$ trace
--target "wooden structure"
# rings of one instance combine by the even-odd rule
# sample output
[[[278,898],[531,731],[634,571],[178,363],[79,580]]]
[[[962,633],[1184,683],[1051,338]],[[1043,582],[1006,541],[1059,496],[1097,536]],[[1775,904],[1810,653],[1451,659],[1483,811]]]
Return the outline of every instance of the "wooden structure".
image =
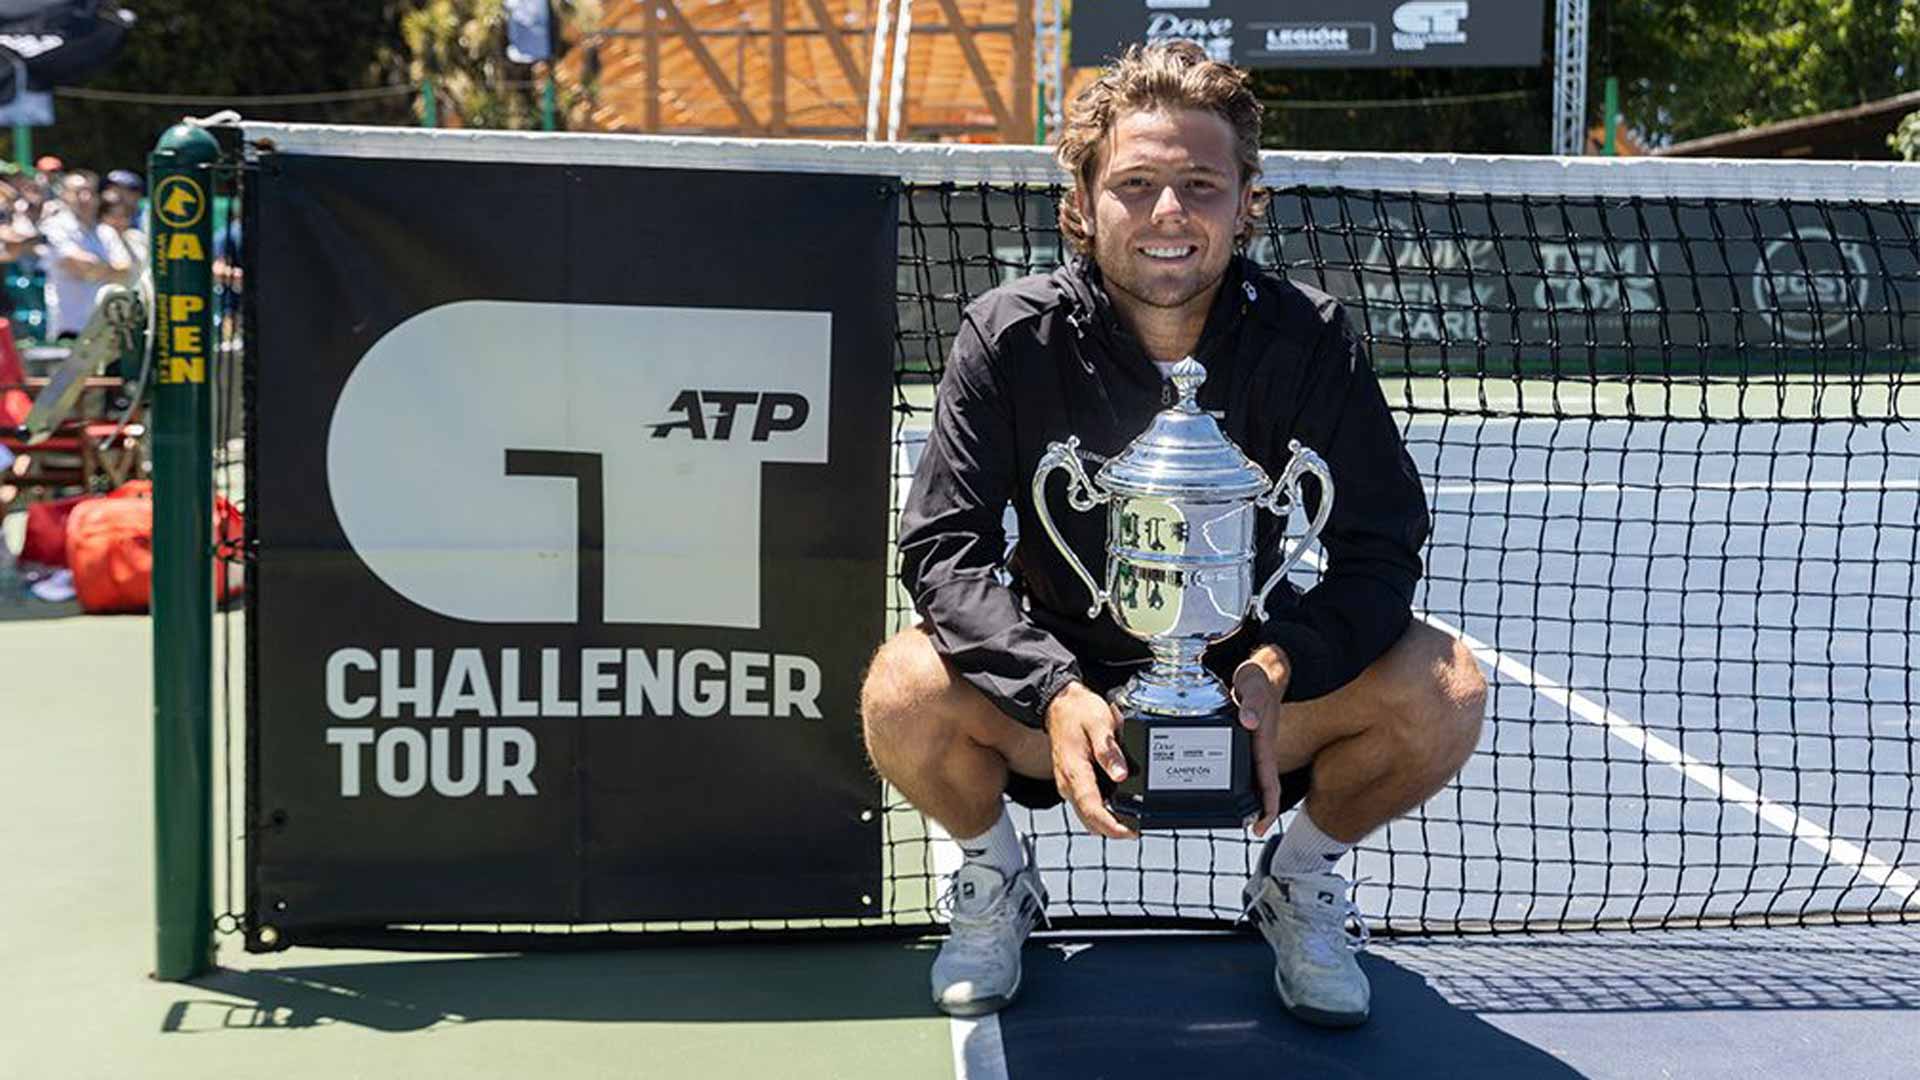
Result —
[[[1920,90],[1839,110],[1678,142],[1655,152],[1664,157],[1809,158],[1828,160],[1886,160],[1894,156],[1886,141],[1905,116],[1920,109]]]
[[[1030,143],[1036,140],[1036,35],[1035,0],[608,0],[600,27],[577,42],[557,63],[558,80],[581,91],[586,104],[573,112],[569,126],[581,130],[752,136]],[[1057,35],[1057,24],[1041,29]]]

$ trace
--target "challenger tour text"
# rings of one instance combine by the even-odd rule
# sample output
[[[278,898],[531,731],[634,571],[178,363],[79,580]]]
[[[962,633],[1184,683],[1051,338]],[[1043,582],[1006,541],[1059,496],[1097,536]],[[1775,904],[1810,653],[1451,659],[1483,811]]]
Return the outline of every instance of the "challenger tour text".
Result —
[[[599,718],[712,717],[819,720],[820,664],[806,656],[770,652],[617,648],[377,649],[347,647],[335,650],[324,664],[326,709],[335,720],[384,722],[326,728],[325,743],[338,748],[341,797],[361,796],[368,779],[384,796],[411,797],[429,791],[445,797],[533,795],[538,741],[528,727],[493,724],[420,728],[391,721]]]

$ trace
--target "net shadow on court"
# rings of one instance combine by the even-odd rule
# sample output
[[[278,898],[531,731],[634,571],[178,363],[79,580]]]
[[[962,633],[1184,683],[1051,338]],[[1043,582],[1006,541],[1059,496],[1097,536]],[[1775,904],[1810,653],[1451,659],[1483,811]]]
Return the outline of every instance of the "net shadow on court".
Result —
[[[1715,1076],[1816,1074],[1827,1069],[1885,1075],[1906,1047],[1913,1013],[1920,1008],[1920,937],[1909,929],[1878,926],[1392,940],[1378,944],[1360,959],[1373,985],[1373,1018],[1359,1030],[1332,1033],[1298,1024],[1280,1010],[1270,985],[1272,955],[1258,939],[1231,936],[1059,937],[1028,953],[1023,1000],[996,1020],[1005,1076],[1029,1078],[1099,1076],[1114,1080],[1167,1076],[1246,1075],[1250,1064],[1263,1062],[1270,1075],[1393,1076]]]
[[[1104,939],[1080,949],[1053,947],[1028,953],[1022,1002],[1001,1015],[998,1026],[1009,1076],[1132,1078],[1246,1075],[1250,1064],[1268,1062],[1274,1075],[1380,1076],[1434,1075],[1436,1063],[1472,1061],[1477,1075],[1580,1076],[1545,1051],[1502,1031],[1444,999],[1417,973],[1378,953],[1361,957],[1373,985],[1375,1021],[1353,1031],[1323,1031],[1298,1023],[1280,1009],[1271,985],[1272,954],[1258,938],[1222,937]]]
[[[1448,1002],[1481,1015],[1742,1011],[1920,1011],[1920,932],[1909,925],[1767,930],[1674,930],[1653,934],[1396,941],[1378,951],[1425,974],[1431,986]]]
[[[827,944],[703,945],[594,953],[472,956],[218,970],[189,984],[223,997],[185,997],[168,1008],[161,1030],[180,1033],[233,1028],[304,1028],[334,1022],[385,1032],[419,1031],[442,1025],[517,1020],[556,1020],[589,1023],[821,1022],[938,1017],[927,993],[927,969],[933,954],[933,943],[890,941]],[[224,998],[237,997],[251,1004],[235,1005]]]

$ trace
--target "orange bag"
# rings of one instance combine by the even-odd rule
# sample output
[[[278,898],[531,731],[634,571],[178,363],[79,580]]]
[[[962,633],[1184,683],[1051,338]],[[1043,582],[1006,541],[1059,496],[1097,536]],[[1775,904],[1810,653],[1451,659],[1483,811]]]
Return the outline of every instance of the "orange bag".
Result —
[[[74,507],[66,523],[67,559],[82,608],[89,613],[135,613],[147,611],[150,606],[153,538],[151,482],[131,481],[107,496],[86,500]],[[214,529],[217,546],[223,557],[239,551],[243,540],[242,514],[225,498],[215,497]],[[214,561],[215,599],[221,603],[240,593],[243,582],[242,566],[220,559]]]

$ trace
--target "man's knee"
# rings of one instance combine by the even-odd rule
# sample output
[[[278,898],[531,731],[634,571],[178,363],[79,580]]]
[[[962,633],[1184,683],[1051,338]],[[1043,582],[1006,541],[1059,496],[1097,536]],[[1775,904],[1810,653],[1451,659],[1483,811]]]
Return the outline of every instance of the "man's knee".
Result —
[[[1470,649],[1458,639],[1416,620],[1396,649],[1403,653],[1395,667],[1390,712],[1395,733],[1409,755],[1424,762],[1436,775],[1449,778],[1463,766],[1478,745],[1485,709],[1487,684]]]
[[[1442,716],[1452,735],[1454,755],[1450,770],[1457,773],[1478,746],[1485,716],[1488,686],[1479,664],[1470,649],[1459,639],[1450,639],[1450,649],[1445,662],[1438,670],[1439,693],[1436,711]]]
[[[942,742],[951,736],[950,709],[943,707],[951,692],[951,676],[925,633],[917,628],[907,628],[883,644],[870,662],[861,690],[861,718],[869,755],[877,765],[902,758],[917,759],[937,753]]]

